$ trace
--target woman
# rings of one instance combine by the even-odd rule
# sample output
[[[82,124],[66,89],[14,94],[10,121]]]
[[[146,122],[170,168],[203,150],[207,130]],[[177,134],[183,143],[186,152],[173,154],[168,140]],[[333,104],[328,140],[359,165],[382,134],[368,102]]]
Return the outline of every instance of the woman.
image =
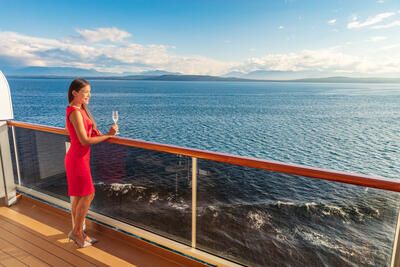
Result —
[[[71,141],[71,145],[65,158],[65,164],[68,183],[68,192],[69,196],[74,196],[72,204],[72,213],[74,220],[74,225],[73,229],[68,235],[70,239],[74,240],[79,247],[86,247],[91,245],[95,240],[86,235],[83,230],[83,223],[95,191],[90,170],[90,145],[101,142],[115,135],[119,129],[117,125],[111,126],[108,134],[102,135],[96,128],[96,124],[87,107],[91,94],[91,88],[89,83],[83,79],[75,79],[71,84],[68,91],[68,97],[69,105],[66,112],[66,123]]]

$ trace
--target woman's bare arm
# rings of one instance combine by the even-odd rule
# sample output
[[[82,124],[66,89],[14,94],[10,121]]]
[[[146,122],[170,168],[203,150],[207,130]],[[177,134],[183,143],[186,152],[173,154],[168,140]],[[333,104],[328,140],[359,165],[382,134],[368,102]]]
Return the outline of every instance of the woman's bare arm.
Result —
[[[69,118],[70,121],[74,127],[76,133],[80,142],[83,146],[100,143],[101,142],[113,136],[111,133],[99,136],[93,137],[88,137],[84,128],[83,118],[81,113],[79,111],[75,110],[70,113]]]

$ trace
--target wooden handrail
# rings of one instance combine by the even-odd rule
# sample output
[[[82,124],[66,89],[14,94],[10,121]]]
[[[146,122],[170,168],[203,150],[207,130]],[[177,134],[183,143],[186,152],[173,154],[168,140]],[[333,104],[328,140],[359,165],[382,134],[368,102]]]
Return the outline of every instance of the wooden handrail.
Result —
[[[68,132],[64,129],[56,127],[49,126],[45,126],[41,125],[28,123],[15,121],[7,121],[7,124],[10,126],[14,126],[16,127],[29,129],[36,130],[53,133],[65,135],[68,135]]]
[[[144,141],[119,137],[112,137],[105,142],[133,147],[181,155],[214,161],[249,167],[283,173],[302,176],[343,183],[392,191],[400,192],[400,180],[369,176],[365,175],[343,172],[293,164],[233,155],[215,152],[193,149]],[[23,128],[59,134],[68,135],[68,133],[65,129],[21,122],[13,121],[7,121],[8,125]]]

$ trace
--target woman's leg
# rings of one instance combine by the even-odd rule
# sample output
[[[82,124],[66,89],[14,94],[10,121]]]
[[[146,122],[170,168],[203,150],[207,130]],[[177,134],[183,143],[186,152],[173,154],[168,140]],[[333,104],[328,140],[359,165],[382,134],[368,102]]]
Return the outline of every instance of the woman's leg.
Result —
[[[79,227],[79,223],[78,222],[79,220],[77,212],[78,208],[80,202],[83,197],[81,196],[75,196],[71,207],[73,216],[74,222],[73,230],[72,231],[76,238],[78,238],[80,234],[81,230],[80,229],[81,227],[83,232],[83,226]]]
[[[94,194],[89,195],[77,197],[75,197],[73,204],[73,208],[75,205],[74,224],[73,232],[79,244],[82,244],[86,238],[83,231],[83,222],[87,213],[92,200],[93,200]]]
[[[77,203],[80,201],[78,201],[80,197],[79,196],[76,196],[72,197],[73,199],[71,207],[72,216],[73,220],[73,224],[75,225],[76,211]]]

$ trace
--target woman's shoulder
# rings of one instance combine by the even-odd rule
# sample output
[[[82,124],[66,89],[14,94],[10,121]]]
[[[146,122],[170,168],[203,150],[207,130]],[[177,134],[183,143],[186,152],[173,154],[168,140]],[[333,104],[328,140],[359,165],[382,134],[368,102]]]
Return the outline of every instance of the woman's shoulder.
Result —
[[[83,108],[79,108],[71,106],[68,105],[66,110],[71,112],[75,110],[81,111],[80,110]]]
[[[66,111],[67,115],[68,115],[74,111],[77,110],[78,111],[82,110],[80,108],[69,106],[67,106]]]

